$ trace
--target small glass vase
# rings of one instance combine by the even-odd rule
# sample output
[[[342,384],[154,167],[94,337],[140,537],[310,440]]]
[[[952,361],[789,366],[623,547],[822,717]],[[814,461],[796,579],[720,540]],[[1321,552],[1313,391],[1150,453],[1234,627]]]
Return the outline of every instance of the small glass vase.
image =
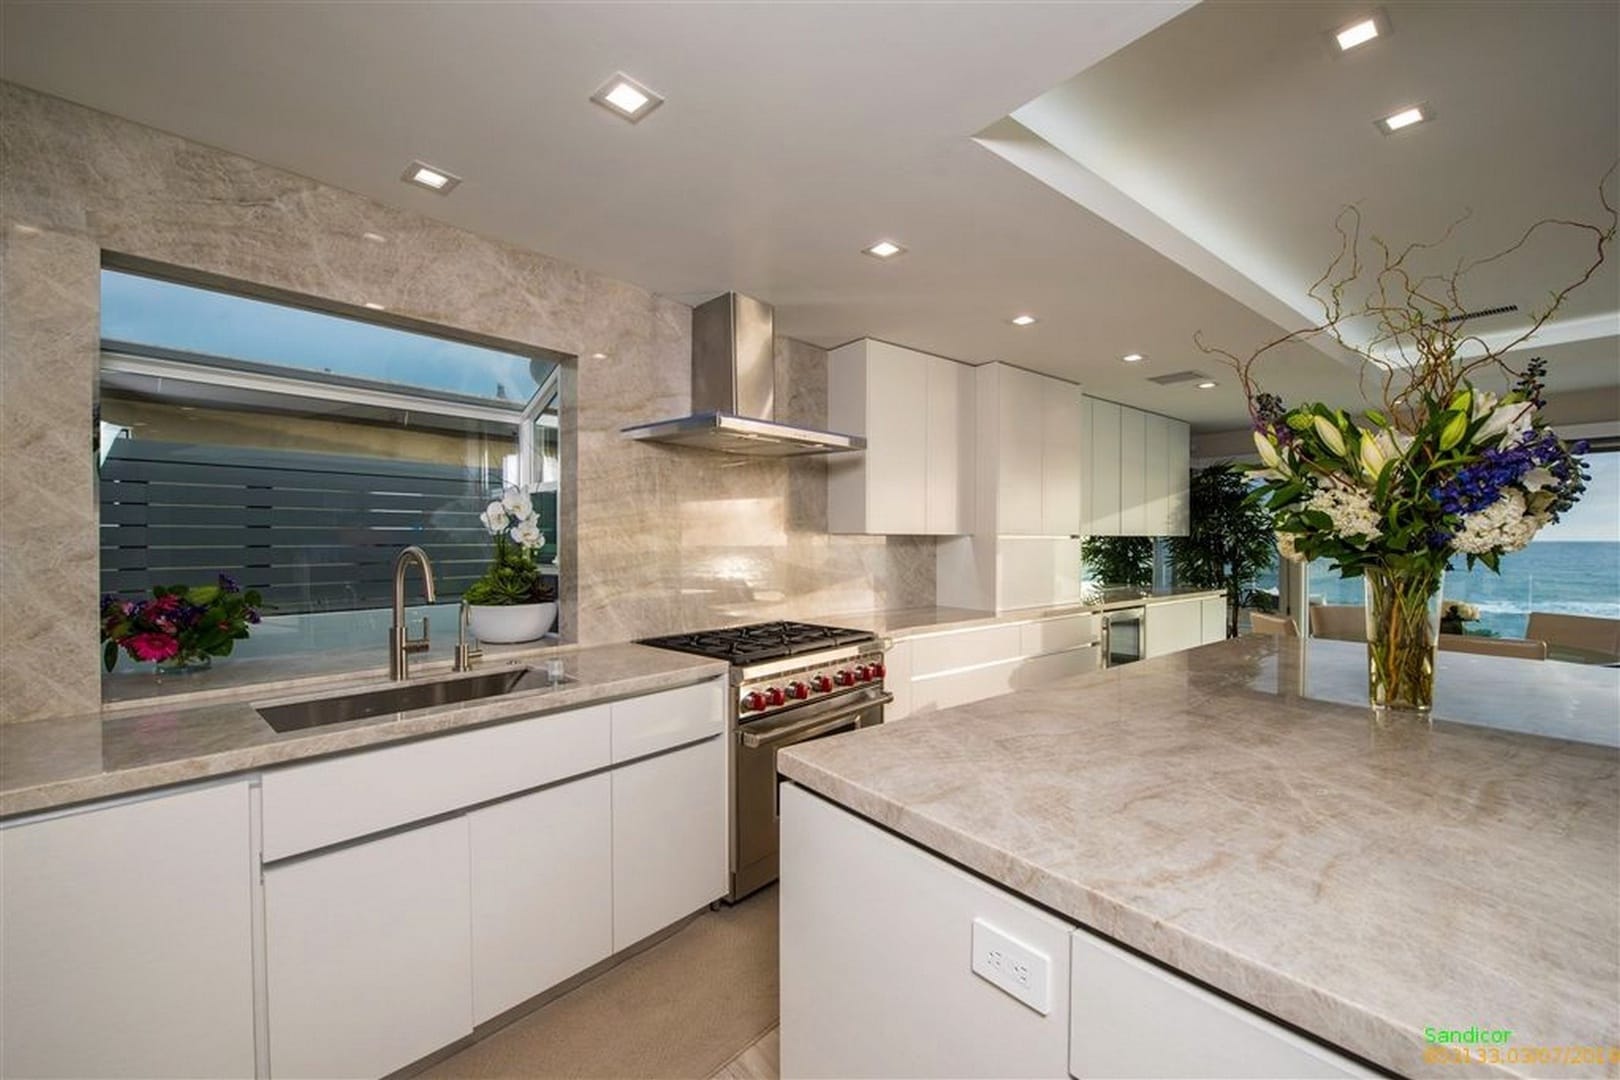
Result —
[[[1376,709],[1408,710],[1427,713],[1432,710],[1444,571],[1400,572],[1370,568],[1365,571],[1364,581],[1370,704]]]
[[[156,674],[160,677],[189,675],[208,671],[212,664],[212,656],[205,653],[180,653],[166,660],[157,662]]]

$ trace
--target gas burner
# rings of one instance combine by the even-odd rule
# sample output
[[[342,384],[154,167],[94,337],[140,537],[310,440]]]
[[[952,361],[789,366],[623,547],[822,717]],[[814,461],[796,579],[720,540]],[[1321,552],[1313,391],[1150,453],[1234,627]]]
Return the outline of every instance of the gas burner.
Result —
[[[743,665],[811,653],[844,645],[865,643],[877,639],[873,632],[784,621],[778,621],[679,635],[642,639],[640,644],[690,653]]]

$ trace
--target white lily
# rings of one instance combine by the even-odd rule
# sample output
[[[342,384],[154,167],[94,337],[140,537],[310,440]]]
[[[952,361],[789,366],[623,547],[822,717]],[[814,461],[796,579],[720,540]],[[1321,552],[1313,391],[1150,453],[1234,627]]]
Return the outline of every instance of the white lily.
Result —
[[[1262,461],[1269,469],[1280,477],[1287,477],[1291,473],[1282,458],[1275,443],[1261,431],[1256,430],[1252,433],[1254,442]]]
[[[1389,461],[1378,444],[1378,438],[1371,433],[1363,431],[1359,444],[1359,455],[1361,464],[1370,481],[1376,482]]]
[[[1345,453],[1346,445],[1337,424],[1321,416],[1313,416],[1313,424],[1317,434],[1332,452],[1341,456]]]
[[[1532,402],[1516,402],[1498,406],[1493,410],[1475,435],[1476,443],[1512,431],[1521,436],[1529,428],[1535,408]]]
[[[1488,391],[1476,390],[1473,393],[1471,412],[1471,419],[1478,419],[1492,411],[1496,407],[1499,400],[1497,395]]]

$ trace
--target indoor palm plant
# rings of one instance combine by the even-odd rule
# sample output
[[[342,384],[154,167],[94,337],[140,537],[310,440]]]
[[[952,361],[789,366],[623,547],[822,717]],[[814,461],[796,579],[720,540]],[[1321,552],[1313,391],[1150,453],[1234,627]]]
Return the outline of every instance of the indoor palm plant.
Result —
[[[1574,503],[1584,486],[1583,445],[1563,442],[1544,422],[1541,360],[1513,365],[1507,355],[1524,345],[1601,265],[1615,234],[1616,213],[1600,184],[1599,197],[1608,219],[1603,225],[1548,218],[1531,225],[1513,246],[1482,259],[1459,261],[1447,272],[1423,273],[1414,265],[1438,245],[1412,244],[1397,250],[1373,237],[1376,258],[1363,262],[1359,214],[1351,207],[1340,218],[1341,251],[1310,292],[1324,308],[1324,322],[1273,341],[1245,358],[1200,344],[1236,369],[1248,397],[1259,457],[1257,495],[1277,517],[1278,550],[1287,558],[1327,559],[1343,577],[1364,577],[1370,698],[1374,706],[1430,710],[1444,573],[1454,555],[1497,569],[1501,556],[1522,549],[1538,531]],[[1461,284],[1470,270],[1522,250],[1536,233],[1556,227],[1589,237],[1593,247],[1582,274],[1553,294],[1519,333],[1486,341],[1471,330]],[[1363,371],[1380,373],[1381,399],[1355,415],[1341,407],[1312,401],[1289,408],[1257,384],[1255,366],[1266,353],[1288,342],[1324,333],[1365,362]],[[1501,396],[1474,385],[1473,377],[1501,372],[1513,377],[1512,390]]]
[[[472,631],[482,642],[509,643],[536,640],[549,630],[556,614],[555,593],[538,565],[537,554],[547,538],[538,529],[538,518],[528,494],[515,487],[507,487],[500,498],[490,502],[481,516],[483,527],[493,536],[493,556],[489,569],[463,592]]]
[[[1189,487],[1189,533],[1169,539],[1170,556],[1177,584],[1225,590],[1227,603],[1227,637],[1237,637],[1239,605],[1246,591],[1275,560],[1272,513],[1249,497],[1251,484],[1245,469],[1223,462],[1194,472]]]

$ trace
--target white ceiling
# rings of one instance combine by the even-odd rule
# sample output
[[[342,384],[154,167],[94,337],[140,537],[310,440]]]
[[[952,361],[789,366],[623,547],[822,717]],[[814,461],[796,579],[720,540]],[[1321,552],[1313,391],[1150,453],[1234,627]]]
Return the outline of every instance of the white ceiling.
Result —
[[[1367,63],[1328,59],[1317,37],[1346,9],[1327,4],[1205,5],[1171,21],[1185,3],[738,4],[44,3],[9,0],[0,9],[0,76],[267,162],[693,302],[732,287],[775,303],[778,332],[828,346],[867,334],[973,362],[1002,360],[1080,380],[1094,393],[1217,428],[1239,425],[1245,412],[1230,379],[1190,344],[1194,330],[1236,349],[1274,337],[1303,267],[1315,277],[1332,238],[1326,226],[1340,202],[1362,197],[1370,219],[1428,231],[1465,203],[1493,222],[1584,210],[1601,169],[1588,166],[1616,136],[1613,6],[1580,5],[1591,18],[1525,19],[1471,41],[1478,11],[1516,5],[1455,5],[1438,45],[1391,3],[1402,58]],[[1047,96],[1045,125],[1025,110],[1019,120],[1113,186],[1114,207],[1085,205],[972,137],[1055,86],[1096,117],[1088,141],[1058,131],[1071,103]],[[1366,98],[1398,72],[1441,118],[1396,139],[1376,134]],[[1302,347],[1276,373],[1284,395],[1353,393],[1354,373]],[[669,99],[641,124],[630,126],[586,99],[616,69],[627,72]],[[400,171],[418,157],[466,178],[442,198],[400,183]],[[1198,366],[1223,382],[1215,391],[1154,387],[1144,375]],[[1542,104],[1588,95],[1573,116],[1500,108],[1516,87]],[[911,252],[887,264],[859,253],[880,236],[900,240]],[[1502,37],[1529,32],[1533,41],[1501,64]],[[1004,321],[1022,310],[1042,319],[1024,330]],[[1575,363],[1615,367],[1613,348]],[[1124,352],[1147,353],[1148,365],[1120,365]],[[1264,29],[1258,45],[1227,23]],[[1589,291],[1615,293],[1613,275]]]

